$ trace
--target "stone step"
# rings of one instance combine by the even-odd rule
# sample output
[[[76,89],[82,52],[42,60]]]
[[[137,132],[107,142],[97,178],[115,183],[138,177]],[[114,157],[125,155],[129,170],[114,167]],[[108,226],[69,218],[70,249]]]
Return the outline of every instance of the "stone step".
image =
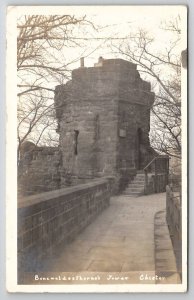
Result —
[[[124,191],[129,192],[137,192],[138,193],[144,191],[144,189],[140,188],[130,188],[132,187],[128,188]]]
[[[139,170],[138,169],[137,174],[144,174],[144,171],[143,170]]]
[[[146,181],[144,179],[140,180],[142,179],[136,179],[131,182],[132,183],[138,183],[142,184]]]
[[[144,180],[135,180],[130,183],[140,184],[143,184],[144,182]]]
[[[136,186],[130,185],[125,189],[129,189],[140,190],[144,189],[144,187],[145,186],[141,185]]]
[[[131,197],[135,198],[141,195],[142,194],[124,194],[124,193],[122,194],[126,197]]]
[[[134,192],[128,192],[124,191],[123,194],[124,195],[133,197],[134,196],[139,196],[143,194],[143,192],[138,192],[140,193]]]
[[[129,184],[128,185],[123,193],[125,195],[133,197],[136,196],[144,194],[144,188],[145,176],[143,171],[138,171],[138,172],[135,177],[133,181]]]
[[[129,187],[136,188],[136,187],[139,188],[144,188],[144,184],[142,183],[140,183],[142,184],[133,182],[127,186],[127,188],[131,188]]]
[[[136,175],[135,178],[145,178],[145,176],[143,175]]]

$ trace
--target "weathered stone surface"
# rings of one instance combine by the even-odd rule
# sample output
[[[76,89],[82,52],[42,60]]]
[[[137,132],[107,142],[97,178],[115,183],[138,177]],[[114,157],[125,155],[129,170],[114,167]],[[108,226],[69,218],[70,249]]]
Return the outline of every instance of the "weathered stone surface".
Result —
[[[111,181],[108,179],[98,179],[90,183],[77,186],[31,196],[21,199],[18,205],[18,279],[21,284],[24,280],[25,272],[31,272],[40,270],[42,266],[42,258],[46,257],[47,259],[57,251],[59,250],[59,246],[63,246],[74,239],[84,228],[94,220],[96,216],[104,210],[109,204],[111,189]]]
[[[149,138],[150,122],[150,109],[154,100],[154,95],[151,91],[150,83],[142,80],[136,68],[136,65],[122,59],[100,59],[100,63],[93,67],[88,68],[82,67],[72,71],[72,79],[65,84],[56,87],[54,100],[55,104],[56,115],[58,122],[58,132],[60,136],[60,144],[58,148],[44,147],[37,147],[29,142],[23,146],[19,168],[19,176],[18,181],[20,194],[27,195],[48,191],[71,185],[74,185],[92,178],[101,177],[109,175],[116,177],[115,186],[115,191],[122,191],[133,178],[138,170],[143,169],[146,165],[156,154],[150,146]]]
[[[158,219],[158,214],[165,209],[165,193],[154,195],[144,196],[137,198],[130,198],[123,196],[118,196],[110,198],[110,206],[99,215],[83,232],[79,234],[75,240],[71,243],[62,248],[58,254],[50,258],[46,257],[38,273],[44,276],[53,276],[54,272],[65,275],[74,276],[78,275],[85,276],[91,276],[100,275],[98,282],[88,281],[87,284],[97,283],[98,284],[120,284],[124,283],[129,284],[159,284],[168,283],[175,284],[180,283],[180,277],[177,272],[172,245],[168,232],[168,228],[164,218]],[[27,279],[25,276],[25,283],[38,284],[45,284],[40,281],[35,281],[33,276],[30,272]],[[82,284],[87,283],[83,280],[71,280],[72,284]],[[110,275],[118,277],[117,281],[107,279]],[[53,281],[52,284],[67,284],[68,282]],[[121,278],[126,276],[127,278],[124,282]],[[168,250],[161,253],[164,247]]]
[[[136,69],[136,65],[122,59],[101,59],[100,63],[95,67],[85,68],[84,67],[73,70],[72,75],[72,80],[65,85],[57,86],[55,92],[55,105],[57,113],[58,123],[58,130],[60,134],[60,147],[62,155],[62,167],[64,172],[61,178],[62,186],[66,181],[67,174],[71,174],[80,178],[86,178],[110,175],[114,175],[117,179],[118,189],[123,189],[135,174],[137,169],[142,169],[153,155],[153,151],[150,146],[149,141],[150,119],[150,109],[154,100],[154,95],[150,89],[150,84],[141,79],[139,73]]]
[[[60,170],[61,158],[60,153],[58,147],[36,147],[33,143],[26,141],[21,149],[21,153],[18,170],[18,193],[20,197],[39,193],[57,189],[60,188]]]
[[[175,192],[173,192],[171,187],[167,185],[166,190],[166,218],[169,229],[170,234],[176,258],[177,267],[180,273],[181,273],[182,267],[182,208],[181,197],[181,193]]]
[[[166,222],[166,209],[164,209],[156,213],[155,218],[155,228],[154,232],[155,242],[155,266],[156,274],[160,275],[165,277],[165,280],[162,282],[163,284],[176,282],[177,283],[181,283],[182,271],[182,266],[177,263],[176,259],[176,255],[175,251],[171,251],[174,247],[169,234],[168,224]]]

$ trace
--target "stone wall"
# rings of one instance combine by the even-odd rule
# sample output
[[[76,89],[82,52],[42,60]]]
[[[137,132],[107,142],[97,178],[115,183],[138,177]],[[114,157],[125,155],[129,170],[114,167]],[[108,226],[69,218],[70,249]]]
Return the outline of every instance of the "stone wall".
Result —
[[[22,146],[21,153],[18,169],[18,192],[19,196],[25,196],[53,190],[60,188],[60,172],[61,158],[60,153],[58,147],[36,147],[33,143],[27,142]]]
[[[172,156],[170,160],[169,171],[170,172],[169,181],[172,185],[173,187],[173,191],[179,192],[180,190],[181,192],[181,184],[182,170],[182,165],[181,158],[175,157]]]
[[[118,135],[117,158],[117,170],[120,174],[119,189],[123,190],[131,179],[132,179],[138,170],[142,170],[151,160],[157,153],[150,147],[149,138],[150,111],[144,102],[140,102],[138,96],[132,95],[130,100],[134,103],[126,103],[125,99],[120,100],[119,106],[118,123]]]
[[[182,255],[182,215],[181,194],[177,192],[173,192],[172,187],[168,186],[167,185],[166,192],[166,218],[169,229],[170,234],[173,246],[177,264],[177,268],[181,274],[182,263],[182,259],[181,261]]]
[[[150,122],[150,110],[154,100],[154,95],[151,91],[150,83],[142,80],[135,64],[121,59],[100,59],[99,63],[89,68],[81,67],[72,71],[72,79],[65,84],[56,87],[54,100],[57,120],[58,120],[59,148],[45,147],[38,147],[27,141],[22,147],[18,170],[18,187],[19,195],[29,195],[74,185],[96,178],[113,175],[116,179],[115,184],[115,191],[119,192],[123,190],[136,174],[138,170],[142,170],[156,154],[150,146],[149,138]]]
[[[154,100],[154,95],[151,91],[150,84],[141,79],[135,64],[121,59],[109,59],[105,60],[101,58],[99,63],[93,67],[87,68],[83,67],[73,70],[72,75],[72,80],[64,85],[57,86],[55,92],[55,100],[56,114],[58,121],[58,131],[60,135],[60,147],[62,155],[62,164],[61,183],[65,182],[68,174],[82,178],[102,177],[108,175],[117,177],[118,190],[122,190],[125,186],[133,177],[136,173],[137,169],[142,169],[153,156],[153,152],[150,146],[149,140],[150,120],[150,110]]]
[[[60,107],[60,103],[64,103],[64,109],[60,119],[59,119],[60,145],[62,153],[64,176],[61,177],[63,182],[67,173],[71,173],[81,178],[88,178],[100,176],[111,175],[116,167],[116,158],[117,136],[114,134],[117,130],[117,117],[118,113],[117,100],[118,87],[110,75],[116,76],[105,70],[101,71],[101,68],[81,68],[72,71],[72,80],[69,84],[56,87],[55,99],[56,107]],[[78,132],[77,141],[77,152],[75,151],[76,141],[76,132]]]
[[[24,272],[30,272],[41,271],[41,261],[44,256],[54,255],[57,249],[75,238],[77,234],[83,230],[88,224],[92,222],[99,213],[108,206],[113,183],[112,182],[113,179],[109,178],[110,179],[99,179],[87,184],[79,185],[75,187],[65,188],[54,191],[31,196],[22,199],[18,204],[18,279],[21,284],[23,280]]]

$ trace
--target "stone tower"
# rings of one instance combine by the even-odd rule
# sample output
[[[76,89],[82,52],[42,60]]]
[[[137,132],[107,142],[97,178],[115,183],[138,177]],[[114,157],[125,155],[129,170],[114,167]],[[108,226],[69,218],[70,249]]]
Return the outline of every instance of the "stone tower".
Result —
[[[55,100],[56,114],[58,121],[58,131],[60,135],[60,146],[62,154],[62,168],[61,179],[62,185],[68,176],[74,176],[78,178],[90,178],[106,176],[116,176],[119,189],[123,189],[137,171],[142,169],[154,157],[154,152],[150,145],[149,139],[150,121],[150,109],[154,101],[154,94],[150,90],[150,83],[142,80],[136,68],[136,65],[122,59],[104,59],[100,56],[98,64],[97,62],[94,67],[84,67],[83,57],[81,63],[81,67],[72,71],[72,80],[63,85],[57,86],[55,92]]]

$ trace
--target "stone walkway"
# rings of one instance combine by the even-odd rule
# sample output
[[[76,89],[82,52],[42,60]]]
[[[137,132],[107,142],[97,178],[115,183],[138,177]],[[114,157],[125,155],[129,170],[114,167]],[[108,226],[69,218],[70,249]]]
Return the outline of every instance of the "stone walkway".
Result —
[[[179,283],[179,277],[175,276],[169,278],[161,277],[156,273],[156,259],[154,225],[155,217],[157,213],[165,209],[165,193],[138,197],[116,196],[111,198],[110,206],[97,217],[94,222],[90,225],[70,244],[65,247],[60,255],[50,260],[49,264],[45,264],[44,272],[70,272],[67,274],[73,274],[85,276],[89,274],[99,275],[100,281],[97,283],[114,283],[115,279],[119,283],[151,283]],[[176,274],[176,270],[174,256],[171,243],[169,236],[165,236],[165,241],[168,245],[168,253],[170,261],[170,266]],[[166,233],[167,227],[163,221],[163,229]],[[109,276],[113,276],[113,280],[108,280]],[[126,278],[122,279],[123,275]],[[116,275],[118,278],[114,279]]]

